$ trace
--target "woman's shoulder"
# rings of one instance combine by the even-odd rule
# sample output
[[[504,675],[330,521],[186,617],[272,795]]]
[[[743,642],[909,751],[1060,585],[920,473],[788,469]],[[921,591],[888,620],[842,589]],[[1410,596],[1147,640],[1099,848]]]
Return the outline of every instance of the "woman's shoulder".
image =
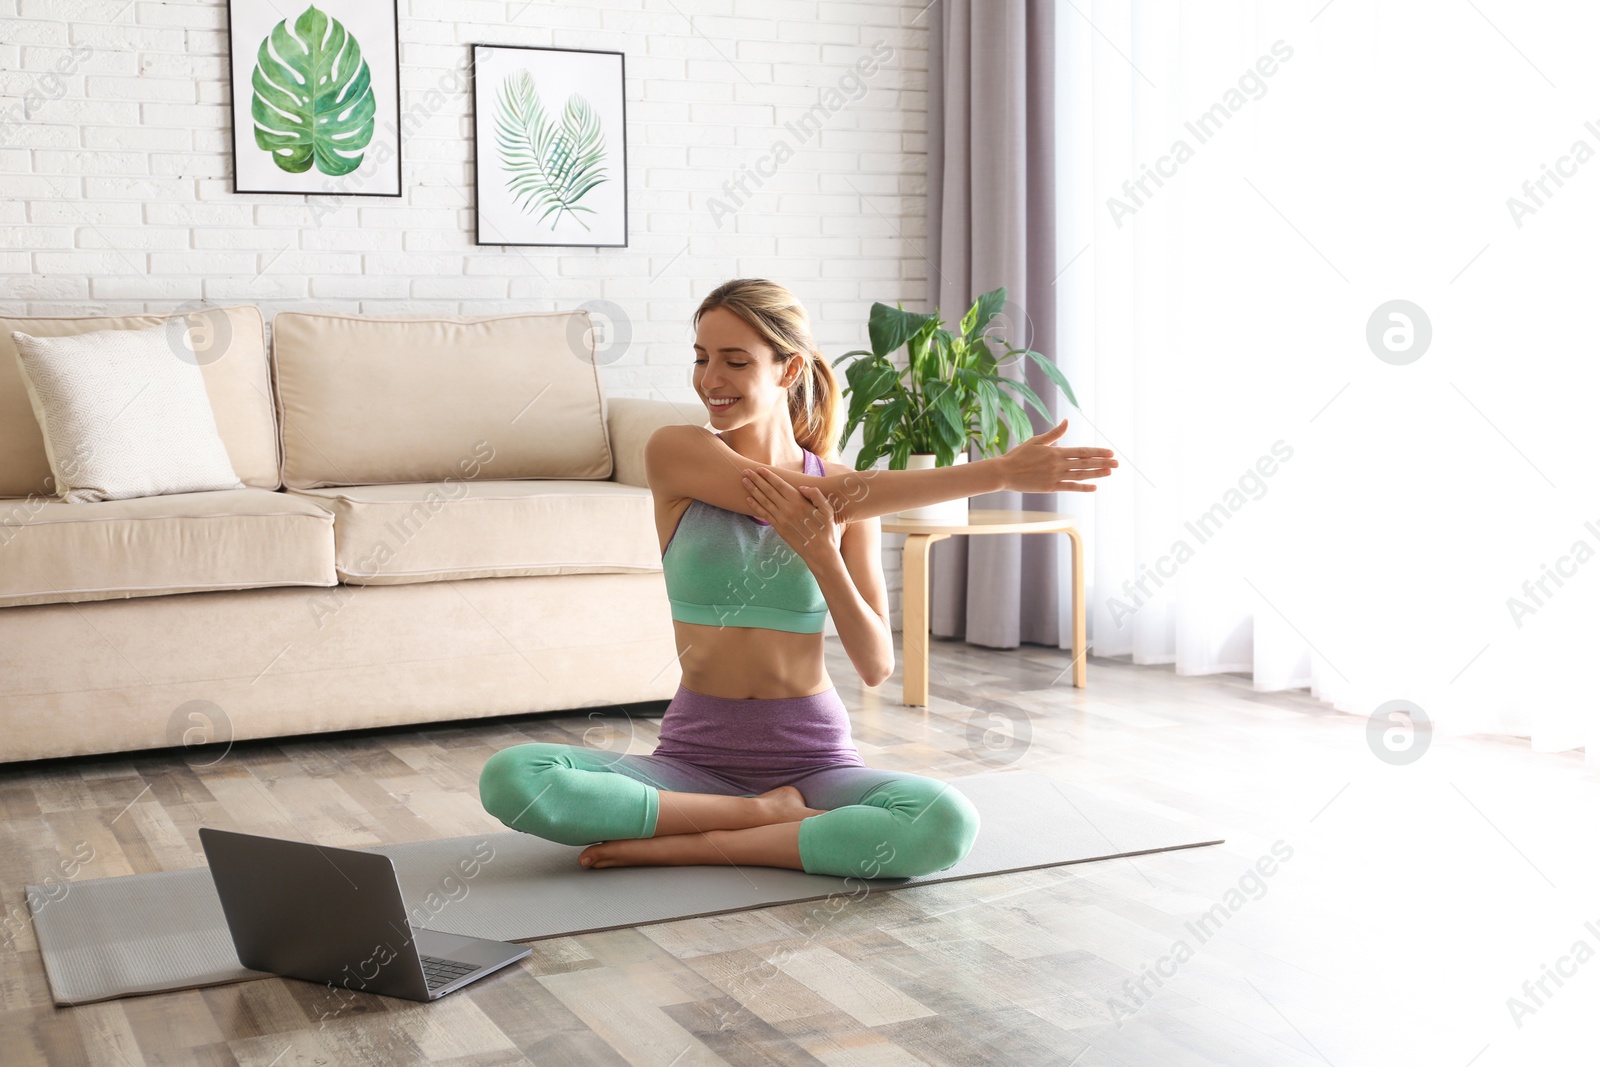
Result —
[[[837,474],[854,475],[861,473],[851,464],[830,459],[822,461],[824,476]]]
[[[834,459],[824,459],[820,456],[817,456],[818,461],[823,465],[825,475],[838,474],[848,474],[854,472],[854,467]]]

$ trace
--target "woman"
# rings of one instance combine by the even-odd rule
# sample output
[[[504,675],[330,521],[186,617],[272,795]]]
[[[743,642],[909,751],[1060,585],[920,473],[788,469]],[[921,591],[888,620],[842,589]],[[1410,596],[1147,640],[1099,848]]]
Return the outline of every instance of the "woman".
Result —
[[[496,752],[481,771],[480,796],[487,810],[511,828],[566,844],[590,844],[578,857],[583,866],[752,864],[855,877],[910,877],[947,869],[965,857],[978,831],[977,811],[955,788],[925,776],[867,767],[853,744],[848,713],[824,666],[823,617],[832,614],[842,644],[865,684],[878,687],[892,675],[894,655],[880,551],[879,515],[1002,488],[1030,492],[1095,489],[1081,480],[1107,476],[1116,463],[1108,449],[1052,447],[1065,422],[997,458],[925,471],[862,471],[829,459],[839,431],[838,384],[812,338],[807,314],[789,291],[769,281],[742,278],[716,288],[696,311],[694,387],[709,411],[710,429],[689,425],[663,427],[649,438],[645,456],[683,680],[661,719],[658,746],[652,755],[619,755],[580,746],[532,742]]]

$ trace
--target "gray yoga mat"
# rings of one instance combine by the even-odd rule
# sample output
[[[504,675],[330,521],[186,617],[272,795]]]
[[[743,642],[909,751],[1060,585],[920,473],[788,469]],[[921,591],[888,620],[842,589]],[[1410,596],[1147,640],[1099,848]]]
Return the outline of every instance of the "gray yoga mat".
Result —
[[[394,860],[413,926],[515,942],[674,920],[725,912],[942,882],[991,874],[1220,843],[1214,838],[1034,772],[1004,771],[950,780],[980,811],[980,833],[969,855],[953,868],[920,878],[854,880],[768,867],[657,867],[584,869],[575,862],[581,846],[565,846],[512,831],[372,847]],[[55,1004],[66,1005],[268,977],[239,963],[207,867],[27,888],[35,930]]]

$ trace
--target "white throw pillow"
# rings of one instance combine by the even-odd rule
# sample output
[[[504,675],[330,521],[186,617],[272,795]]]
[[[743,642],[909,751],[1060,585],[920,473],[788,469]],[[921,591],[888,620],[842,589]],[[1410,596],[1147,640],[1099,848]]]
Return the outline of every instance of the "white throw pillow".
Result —
[[[92,502],[169,494],[242,488],[219,433],[186,322],[179,319],[142,330],[106,330],[66,336],[37,337],[13,330],[22,377],[43,436],[57,495],[67,502]]]

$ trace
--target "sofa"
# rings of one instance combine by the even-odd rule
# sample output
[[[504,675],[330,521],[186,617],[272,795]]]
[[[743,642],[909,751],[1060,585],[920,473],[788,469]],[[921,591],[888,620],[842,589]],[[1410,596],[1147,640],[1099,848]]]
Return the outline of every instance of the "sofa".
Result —
[[[661,424],[706,422],[699,405],[604,396],[593,355],[593,331],[586,311],[473,318],[388,318],[283,311],[274,316],[270,348],[261,310],[245,305],[192,311],[184,317],[216,424],[241,488],[78,503],[59,499],[11,334],[40,337],[174,324],[171,316],[0,317],[0,763],[191,745],[216,753],[220,744],[259,738],[667,700],[680,678],[643,460],[644,441]]]

